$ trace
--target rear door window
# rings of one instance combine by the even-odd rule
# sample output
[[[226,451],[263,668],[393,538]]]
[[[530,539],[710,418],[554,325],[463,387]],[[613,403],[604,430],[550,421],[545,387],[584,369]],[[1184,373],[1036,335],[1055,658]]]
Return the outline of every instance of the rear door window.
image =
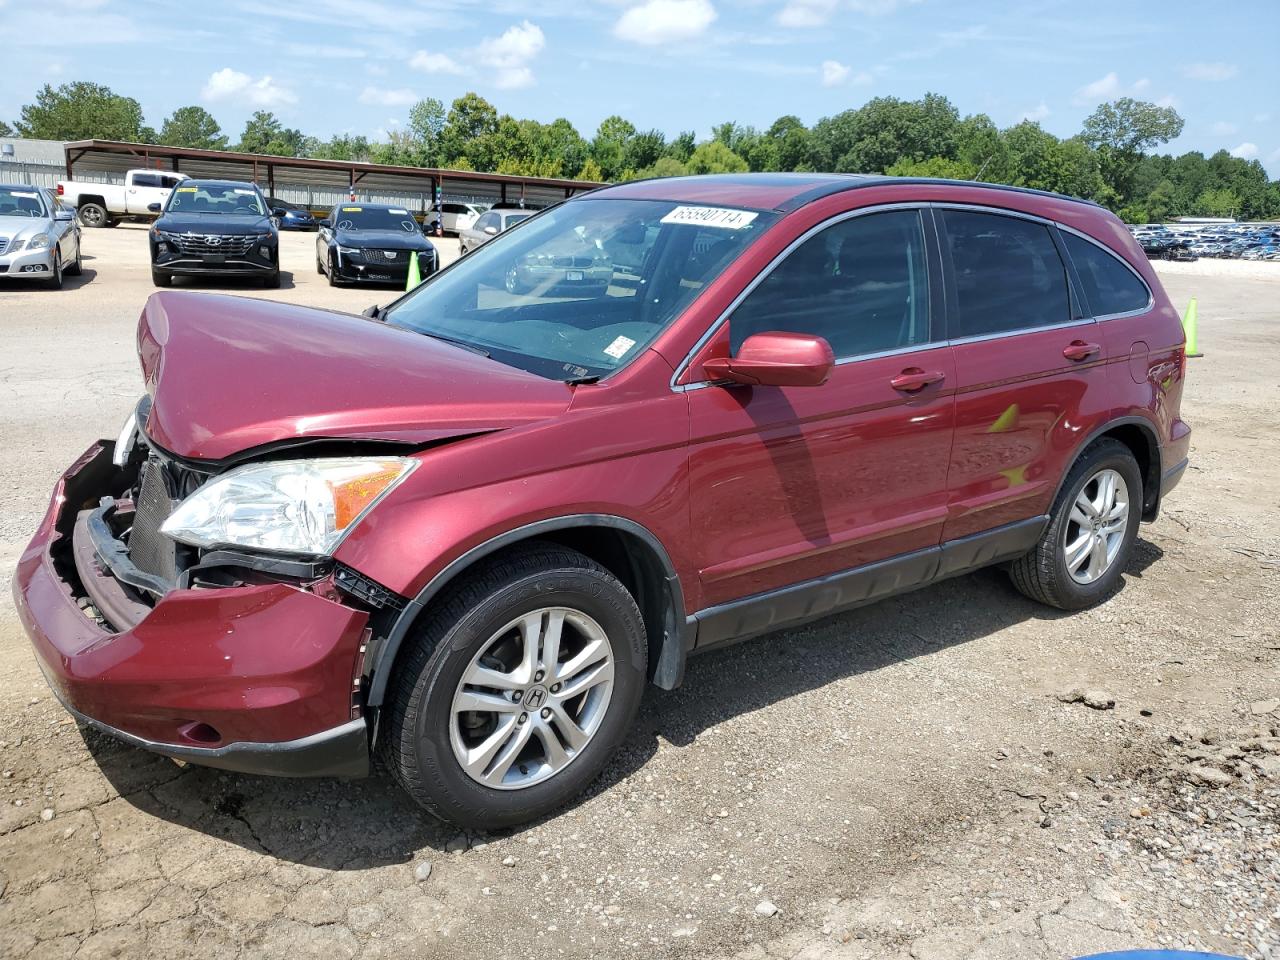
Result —
[[[1145,283],[1120,259],[1097,244],[1064,229],[1060,233],[1076,271],[1091,313],[1097,318],[1145,310],[1151,304],[1151,294]]]
[[[939,211],[944,225],[944,245],[951,264],[956,309],[952,313],[949,333],[952,340],[995,335],[1068,323],[1073,319],[1067,272],[1048,226],[1040,222],[992,213],[946,209]]]

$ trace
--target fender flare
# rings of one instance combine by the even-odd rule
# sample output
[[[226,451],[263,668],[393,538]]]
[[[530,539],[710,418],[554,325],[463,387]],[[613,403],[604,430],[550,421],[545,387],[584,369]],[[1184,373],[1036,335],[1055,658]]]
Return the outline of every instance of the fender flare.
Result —
[[[1096,440],[1118,427],[1127,426],[1137,426],[1147,437],[1153,453],[1153,461],[1148,472],[1154,471],[1154,501],[1150,508],[1146,507],[1144,489],[1144,520],[1151,521],[1155,519],[1159,508],[1160,486],[1163,452],[1157,427],[1150,418],[1134,415],[1128,415],[1110,420],[1093,430],[1076,448],[1066,469],[1062,473],[1049,502],[1049,513],[1061,493],[1067,478],[1085,450]],[[1150,481],[1150,477],[1143,477],[1144,485]]]
[[[668,689],[678,685],[683,673],[684,661],[693,637],[686,626],[683,591],[677,574],[666,549],[655,535],[639,523],[622,517],[606,514],[576,514],[550,518],[526,524],[497,535],[458,556],[433,577],[400,611],[382,641],[369,651],[364,670],[371,680],[366,701],[370,707],[380,707],[383,703],[395,659],[413,624],[429,603],[452,581],[479,560],[509,545],[555,531],[586,527],[603,527],[628,533],[643,541],[661,566],[670,613],[658,657],[656,683]]]

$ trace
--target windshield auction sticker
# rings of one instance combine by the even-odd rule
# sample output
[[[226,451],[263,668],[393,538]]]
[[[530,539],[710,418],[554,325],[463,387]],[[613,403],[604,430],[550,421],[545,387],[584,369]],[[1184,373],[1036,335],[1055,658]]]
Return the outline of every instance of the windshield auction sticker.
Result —
[[[690,206],[678,206],[660,219],[663,224],[685,224],[735,230],[745,228],[757,217],[757,213],[738,209]]]
[[[618,336],[610,345],[605,348],[603,352],[607,355],[616,359],[620,359],[635,345],[636,341],[625,336]]]

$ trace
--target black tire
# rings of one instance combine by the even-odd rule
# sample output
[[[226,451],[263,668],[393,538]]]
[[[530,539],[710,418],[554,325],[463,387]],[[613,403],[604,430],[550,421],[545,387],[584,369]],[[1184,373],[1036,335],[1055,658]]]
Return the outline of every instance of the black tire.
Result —
[[[73,263],[65,268],[65,274],[72,276],[80,276],[83,274],[82,255],[82,247],[79,241],[77,243],[75,259]]]
[[[319,255],[317,253],[316,260],[316,270],[319,275],[324,275],[325,273],[324,265]]]
[[[166,288],[172,286],[173,278],[171,274],[158,270],[153,267],[151,273],[154,286],[162,288]]]
[[[328,285],[332,287],[337,287],[342,285],[338,277],[338,269],[332,254],[328,257],[328,269],[327,273]]]
[[[78,208],[77,214],[81,224],[88,228],[100,228],[108,225],[110,218],[108,212],[103,205],[97,203],[89,202],[81,204]]]
[[[534,542],[482,562],[433,605],[408,638],[394,668],[383,713],[379,749],[384,764],[413,799],[437,818],[467,827],[490,830],[525,823],[569,803],[594,780],[630,730],[644,689],[647,665],[647,641],[641,616],[633,597],[609,571],[580,553],[554,544]],[[450,742],[451,708],[455,691],[471,661],[496,632],[522,614],[549,606],[566,606],[588,615],[606,631],[614,657],[614,685],[605,713],[593,737],[567,766],[547,779],[519,789],[495,789],[470,778],[456,758]]]
[[[53,253],[52,266],[52,271],[49,277],[45,282],[46,288],[54,290],[62,290],[64,283],[64,275],[60,252],[55,248]]]
[[[276,270],[263,278],[262,283],[263,288],[270,289],[278,289],[281,285],[281,278],[280,271]]]
[[[1143,508],[1143,482],[1137,461],[1128,447],[1115,439],[1103,438],[1090,445],[1073,466],[1053,506],[1049,524],[1036,547],[1012,563],[1009,572],[1015,587],[1029,598],[1062,610],[1080,610],[1102,601],[1114,591],[1131,557]],[[1129,509],[1122,540],[1117,553],[1104,573],[1089,583],[1079,583],[1068,570],[1064,544],[1073,504],[1082,491],[1099,472],[1107,469],[1118,472],[1126,483]]]

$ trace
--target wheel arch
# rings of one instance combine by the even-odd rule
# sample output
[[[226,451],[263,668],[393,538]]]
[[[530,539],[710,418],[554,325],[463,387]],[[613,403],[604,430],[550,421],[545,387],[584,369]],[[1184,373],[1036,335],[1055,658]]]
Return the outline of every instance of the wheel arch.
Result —
[[[1156,519],[1159,509],[1162,464],[1159,437],[1156,426],[1151,420],[1140,416],[1126,416],[1110,420],[1093,431],[1077,448],[1060,480],[1050,503],[1055,503],[1069,474],[1086,450],[1097,440],[1109,437],[1123,443],[1134,455],[1143,479],[1143,521],[1150,522]]]
[[[547,541],[575,549],[604,566],[631,591],[641,611],[648,639],[650,681],[665,689],[674,689],[682,680],[689,639],[681,583],[667,551],[655,535],[641,524],[623,517],[601,514],[580,514],[547,519],[526,524],[495,536],[463,553],[432,578],[400,612],[383,638],[370,653],[364,672],[369,676],[367,703],[372,707],[381,706],[403,642],[433,599],[479,561],[516,545],[532,541]]]

